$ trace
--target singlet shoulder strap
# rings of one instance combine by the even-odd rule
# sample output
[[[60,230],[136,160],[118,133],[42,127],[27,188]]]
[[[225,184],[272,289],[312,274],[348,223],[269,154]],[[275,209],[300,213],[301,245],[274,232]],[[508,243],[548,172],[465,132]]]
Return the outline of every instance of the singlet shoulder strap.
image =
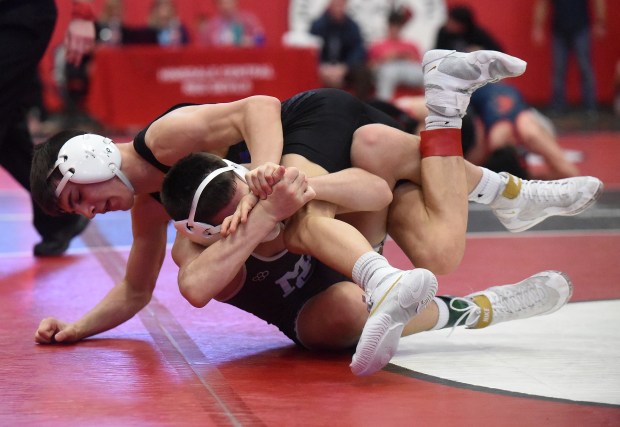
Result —
[[[136,135],[133,141],[134,148],[139,155],[152,165],[164,173],[167,173],[171,167],[160,162],[159,162],[150,149],[146,144],[145,137],[147,131],[153,122],[172,111],[182,107],[194,105],[197,104],[185,103],[175,105],[159,116]]]
[[[152,165],[164,173],[168,173],[170,166],[163,164],[157,160],[150,148],[146,145],[145,140],[145,135],[148,127],[141,131],[137,134],[133,141],[134,148],[139,155],[145,160]]]

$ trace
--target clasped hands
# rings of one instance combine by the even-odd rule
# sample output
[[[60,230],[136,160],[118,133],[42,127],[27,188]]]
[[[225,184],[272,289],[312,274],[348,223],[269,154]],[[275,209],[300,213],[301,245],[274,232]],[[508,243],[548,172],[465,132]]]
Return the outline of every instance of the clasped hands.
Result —
[[[221,228],[220,234],[225,237],[235,232],[238,226],[245,223],[250,213],[258,204],[261,208],[261,213],[269,216],[276,222],[282,221],[288,218],[317,195],[309,184],[305,173],[294,167],[287,167],[273,163],[266,163],[252,170],[246,174],[246,182],[248,186],[248,193],[242,198],[233,214],[224,219]]]

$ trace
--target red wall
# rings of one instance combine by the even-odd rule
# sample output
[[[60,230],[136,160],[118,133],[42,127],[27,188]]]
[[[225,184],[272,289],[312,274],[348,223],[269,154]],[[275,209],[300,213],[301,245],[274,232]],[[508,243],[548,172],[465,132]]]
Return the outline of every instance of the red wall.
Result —
[[[477,20],[501,41],[507,52],[528,61],[528,70],[525,75],[512,81],[523,91],[525,96],[532,104],[545,104],[550,97],[551,73],[550,48],[549,43],[538,48],[531,43],[531,31],[533,0],[447,0],[447,4],[468,4],[475,11]],[[607,33],[603,39],[595,39],[593,45],[593,59],[597,80],[597,92],[600,102],[610,103],[613,95],[613,76],[616,62],[620,59],[620,2],[616,0],[607,0]],[[287,30],[288,10],[288,0],[239,0],[240,7],[254,11],[262,21],[266,30],[267,44],[280,43],[281,34]],[[210,14],[214,11],[213,0],[176,0],[177,7],[181,16],[188,27],[194,30],[197,17],[201,14]],[[140,25],[144,23],[150,6],[150,0],[125,0],[126,16],[128,24]],[[71,0],[56,0],[59,7],[59,21],[50,47],[56,47],[61,41],[68,21]],[[574,100],[579,99],[579,86],[578,75],[575,64],[571,63],[569,70],[569,99]],[[51,59],[49,53],[41,64],[44,70],[51,69]],[[52,108],[58,108],[58,99],[47,94]],[[100,10],[103,0],[94,0],[96,12]],[[51,81],[46,71],[44,77],[46,81]]]

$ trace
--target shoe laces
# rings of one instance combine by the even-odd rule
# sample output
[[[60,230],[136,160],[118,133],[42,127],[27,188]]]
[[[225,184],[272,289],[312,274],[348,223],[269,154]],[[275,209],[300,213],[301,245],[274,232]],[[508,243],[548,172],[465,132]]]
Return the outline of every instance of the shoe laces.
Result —
[[[570,181],[561,180],[549,181],[531,180],[533,181],[523,181],[523,185],[521,189],[521,194],[524,198],[541,203],[557,202],[559,200],[570,198],[571,185]]]
[[[528,286],[519,286],[518,291],[508,287],[502,287],[501,290],[490,290],[483,293],[490,301],[493,312],[493,318],[501,322],[503,315],[510,315],[523,312],[538,305],[540,301],[546,299],[547,295],[544,288],[534,285]],[[454,332],[454,329],[464,323],[468,327],[474,323],[475,316],[480,314],[481,308],[470,298],[475,295],[470,295],[469,297],[463,298],[458,297],[454,298],[450,301],[450,308],[456,312],[461,312],[462,314],[456,321],[451,330],[449,336]],[[468,307],[460,308],[453,306],[456,301],[467,303]]]
[[[538,305],[541,301],[546,299],[547,295],[543,287],[532,284],[524,286],[522,285],[505,286],[500,288],[491,289],[484,293],[490,300],[493,311],[494,318],[501,319],[502,315],[509,315],[521,313]]]
[[[450,309],[456,312],[461,312],[462,314],[456,321],[451,329],[450,334],[449,332],[448,337],[450,337],[454,331],[456,327],[461,325],[464,321],[467,326],[467,319],[475,317],[476,315],[480,313],[480,307],[474,303],[471,299],[467,298],[455,297],[450,300]],[[468,307],[462,308],[454,307],[454,303],[458,301],[459,302],[466,303]]]

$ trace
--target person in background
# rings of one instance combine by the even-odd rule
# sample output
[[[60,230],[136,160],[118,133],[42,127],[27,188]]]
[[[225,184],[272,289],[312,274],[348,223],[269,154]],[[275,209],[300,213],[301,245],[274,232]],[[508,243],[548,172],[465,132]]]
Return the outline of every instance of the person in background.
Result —
[[[98,42],[104,45],[117,46],[123,44],[123,34],[126,30],[123,18],[124,9],[123,0],[106,0],[103,5],[102,11],[95,24]]]
[[[34,145],[27,124],[27,112],[28,104],[25,96],[35,80],[39,62],[48,46],[57,20],[57,7],[53,0],[30,1],[16,0],[5,0],[0,3],[0,75],[0,165],[22,186],[30,192],[30,172]],[[88,220],[77,215],[64,215],[56,218],[46,214],[33,202],[33,224],[43,240],[34,246],[34,256],[57,256],[65,252],[73,238],[82,232],[88,224]],[[91,50],[94,45],[94,15],[89,3],[74,1],[71,20],[65,36],[65,44],[67,51],[67,60],[78,65],[85,54]]]
[[[175,4],[173,0],[153,0],[148,18],[148,27],[157,31],[157,40],[159,45],[165,47],[170,47],[186,45],[189,43],[189,34],[187,28],[180,20],[177,14]]]
[[[76,64],[66,61],[65,54],[65,47],[61,45],[56,48],[54,56],[54,70],[55,82],[62,97],[63,105],[63,112],[62,127],[79,128],[90,128],[94,125],[94,121],[89,115],[85,106],[90,84],[89,70],[92,57],[91,53],[85,55],[80,63]],[[105,0],[100,14],[95,20],[95,40],[97,45],[120,46],[123,42],[126,29],[123,23],[123,0]]]
[[[319,76],[324,87],[337,88],[346,88],[350,86],[357,97],[363,100],[367,100],[371,94],[372,78],[370,70],[367,65],[367,53],[359,25],[346,13],[347,0],[331,0],[325,13],[312,23],[310,33],[320,38],[323,42],[320,53]]]
[[[420,52],[418,48],[413,42],[403,39],[401,35],[401,30],[412,17],[411,10],[401,8],[390,13],[388,17],[388,32],[387,37],[371,44],[369,48],[369,64],[375,75],[376,98],[382,101],[388,102],[393,100],[396,88],[400,85],[404,85],[420,89],[423,85],[423,75]]]
[[[440,49],[455,50],[463,52],[470,52],[476,50],[493,50],[503,52],[504,50],[498,41],[486,30],[477,23],[474,13],[468,6],[455,6],[449,9],[448,19],[444,26],[439,30],[436,43],[436,49]]]
[[[514,86],[501,82],[496,84],[481,88],[472,95],[470,105],[475,115],[479,118],[483,128],[482,159],[480,163],[492,170],[500,170],[512,169],[508,171],[524,179],[530,178],[530,174],[525,157],[528,152],[537,154],[541,156],[549,170],[549,175],[544,178],[553,179],[567,178],[579,175],[579,170],[577,166],[567,159],[557,140],[552,122],[547,118],[527,104],[519,90]],[[508,165],[514,164],[514,170]]]
[[[579,175],[579,168],[567,158],[558,142],[552,121],[530,106],[516,87],[504,82],[499,82],[479,88],[472,94],[467,116],[471,122],[464,121],[462,136],[465,158],[474,164],[483,166],[495,172],[506,172],[524,179],[532,179],[532,174],[526,160],[529,153],[540,155],[547,167],[546,176],[536,178],[555,179],[574,177]],[[397,100],[397,105],[413,119],[421,123],[428,113],[423,95],[422,96],[402,97]]]
[[[597,107],[595,74],[592,67],[591,50],[591,33],[598,37],[602,37],[605,33],[605,0],[594,0],[595,20],[593,25],[590,18],[589,0],[537,0],[534,7],[534,13],[532,37],[535,44],[540,45],[545,41],[544,25],[551,8],[551,15],[553,72],[551,108],[555,114],[563,114],[567,108],[565,89],[566,85],[566,73],[569,54],[573,51],[580,69],[581,79],[582,101],[587,113],[595,116]]]
[[[212,17],[208,19],[200,26],[198,40],[200,44],[208,46],[232,46],[245,47],[262,46],[265,42],[265,36],[263,27],[260,21],[255,15],[247,11],[243,11],[239,9],[237,0],[216,0],[215,3],[217,10],[216,14]]]

